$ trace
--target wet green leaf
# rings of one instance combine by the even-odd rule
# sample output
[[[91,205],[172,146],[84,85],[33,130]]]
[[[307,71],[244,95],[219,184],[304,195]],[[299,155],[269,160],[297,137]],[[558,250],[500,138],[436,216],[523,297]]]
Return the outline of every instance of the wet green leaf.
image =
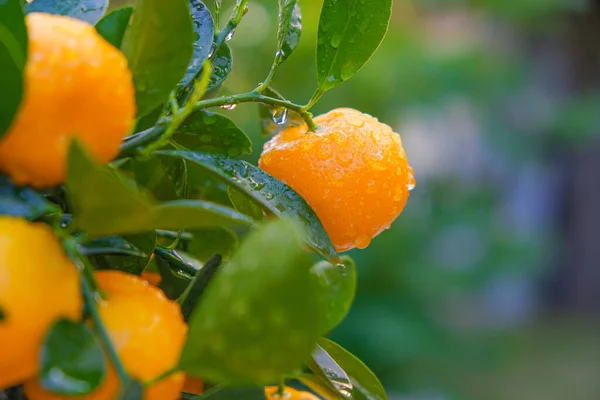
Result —
[[[279,0],[279,15],[277,39],[278,44],[278,48],[276,56],[276,62],[279,64],[286,60],[298,45],[301,34],[302,27],[300,6],[297,0]]]
[[[207,287],[210,281],[221,264],[222,257],[216,254],[208,260],[196,274],[188,285],[186,289],[178,300],[178,302],[181,306],[181,312],[186,322],[187,322],[195,306]]]
[[[340,366],[327,352],[323,350],[321,346],[317,345],[315,350],[312,353],[312,359],[309,361],[308,366],[313,372],[323,382],[332,390],[336,392],[344,398],[352,398],[354,388],[348,375]]]
[[[287,221],[278,220],[259,228],[248,235],[232,258],[215,276],[191,316],[189,333],[180,364],[183,370],[195,376],[201,376],[211,381],[234,383],[252,382],[263,384],[277,380],[283,374],[291,373],[301,366],[314,347],[321,328],[318,324],[322,319],[318,301],[313,294],[314,287],[308,272],[310,261],[308,255],[299,246],[301,234],[296,226]]]
[[[257,221],[262,221],[265,217],[262,209],[239,190],[229,186],[228,191],[229,198],[235,209],[241,213],[246,215]]]
[[[104,379],[106,368],[103,351],[100,343],[87,325],[64,319],[60,319],[52,326],[43,343],[40,355],[40,369],[39,376],[42,386],[51,391],[60,394],[73,396],[87,394],[94,390]]]
[[[103,17],[96,25],[96,29],[100,35],[115,47],[120,48],[132,14],[133,12],[133,7],[125,7],[113,11]]]
[[[214,23],[210,12],[203,2],[199,0],[188,0],[192,14],[193,25],[195,34],[194,47],[192,59],[187,68],[185,75],[180,84],[185,86],[189,84],[198,77],[204,62],[208,57],[213,43],[214,35]]]
[[[27,34],[22,7],[19,0],[6,0],[0,2],[0,86],[2,94],[0,96],[0,139],[11,124],[19,108],[23,94],[23,71],[27,57]]]
[[[213,154],[185,151],[169,151],[165,150],[156,152],[165,156],[182,157],[189,161],[188,165],[191,170],[195,166],[211,172],[216,176],[225,181],[231,186],[237,189],[269,211],[278,216],[297,220],[308,232],[307,244],[326,259],[335,261],[339,258],[319,219],[308,205],[294,190],[265,172],[247,162]]]
[[[225,258],[229,258],[237,248],[239,245],[238,237],[230,230],[225,228],[214,228],[216,229],[187,231],[192,234],[192,238],[189,243],[186,249],[187,253],[201,261],[205,261],[215,253],[220,255]]]
[[[203,151],[223,154],[235,157],[252,152],[252,142],[244,132],[230,119],[224,115],[204,110],[199,110],[191,115],[181,124],[172,138],[177,143],[192,151]]]
[[[377,49],[386,34],[391,15],[392,0],[325,0],[321,12],[318,30],[317,59],[317,74],[319,87],[323,90],[328,90],[348,79],[366,63]]]
[[[352,393],[354,399],[361,400],[387,400],[387,396],[383,387],[378,379],[372,371],[361,361],[339,345],[323,337],[319,342],[320,347],[340,366],[349,377],[354,389]]]
[[[207,90],[211,90],[216,88],[222,84],[228,76],[231,71],[232,67],[232,56],[230,46],[224,43],[216,52],[213,58],[212,64],[213,70],[209,83],[209,85]]]
[[[329,400],[339,400],[343,398],[337,390],[332,386],[330,382],[321,376],[316,375],[307,373],[305,373],[298,376],[297,379],[303,384],[323,398]]]
[[[100,20],[108,8],[108,0],[35,0],[25,5],[25,9],[26,13],[37,12],[41,12],[68,16],[85,21],[91,24],[94,24]]]
[[[123,40],[122,49],[127,57],[136,89],[137,115],[142,116],[150,112],[165,101],[171,91],[184,75],[192,58],[194,36],[192,20],[187,0],[137,0],[132,20]]]
[[[0,215],[7,215],[21,217],[31,220],[33,220],[47,214],[60,213],[60,208],[56,205],[47,201],[44,197],[34,190],[28,187],[18,187],[11,183],[7,177],[0,175]]]
[[[160,247],[156,247],[155,256],[156,265],[161,276],[161,280],[159,287],[169,299],[175,300],[179,298],[186,289],[193,278],[203,265],[198,262],[194,261],[188,257],[184,257],[183,253],[177,250],[171,250]]]
[[[333,264],[326,261],[319,262],[313,266],[311,270],[315,283],[318,287],[317,292],[319,298],[325,311],[325,316],[326,320],[324,333],[328,332],[337,326],[346,316],[353,302],[356,290],[356,281],[357,281],[355,264],[350,257],[344,256],[341,264]]]
[[[168,157],[139,157],[129,160],[120,167],[122,171],[126,171],[130,173],[133,178],[138,184],[149,192],[156,198],[161,201],[176,200],[187,197],[187,168],[185,160],[179,160]]]
[[[85,244],[85,253],[90,254],[90,251],[95,252],[89,258],[93,265],[99,269],[114,269],[124,271],[131,274],[140,275],[146,265],[147,265],[152,254],[156,243],[156,232],[152,231],[147,233],[134,235],[129,235],[124,237],[118,236],[99,238]]]
[[[159,203],[147,193],[138,191],[122,177],[118,179],[115,172],[108,172],[107,168],[102,167],[92,160],[78,143],[73,141],[68,158],[68,176],[66,185],[73,214],[72,227],[85,232],[92,237],[105,236],[117,234],[140,233],[160,229],[211,228],[225,226],[252,225],[254,221],[230,208],[208,202],[196,200],[181,200]]]

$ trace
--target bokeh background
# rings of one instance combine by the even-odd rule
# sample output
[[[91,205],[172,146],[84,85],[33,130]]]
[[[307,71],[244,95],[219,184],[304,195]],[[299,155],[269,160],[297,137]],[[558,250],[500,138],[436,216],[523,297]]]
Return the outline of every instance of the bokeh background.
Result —
[[[418,182],[401,217],[366,250],[350,252],[359,267],[359,284],[355,305],[348,317],[331,336],[360,357],[380,376],[394,400],[600,400],[600,142],[600,0],[396,0],[389,34],[369,64],[346,83],[326,94],[314,109],[317,114],[342,105],[373,114],[400,133]],[[251,0],[249,10],[231,42],[235,65],[223,91],[240,92],[253,88],[267,74],[275,46],[277,7],[275,0]],[[314,59],[320,0],[301,0],[305,25],[300,46],[279,71],[273,86],[290,99],[305,104],[316,86]],[[255,105],[242,105],[228,112],[252,137],[256,145],[252,160],[256,162],[262,143]]]

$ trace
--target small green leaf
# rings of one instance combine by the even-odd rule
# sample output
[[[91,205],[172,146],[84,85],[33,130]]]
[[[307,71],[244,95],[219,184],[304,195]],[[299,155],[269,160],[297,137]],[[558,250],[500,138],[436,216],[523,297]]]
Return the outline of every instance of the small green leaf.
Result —
[[[99,386],[104,378],[106,370],[104,355],[101,345],[87,325],[70,321],[71,320],[62,319],[53,324],[42,345],[40,356],[40,369],[39,376],[42,386],[48,390],[60,394],[72,396],[84,395],[89,393]]]
[[[0,175],[0,215],[5,215],[21,217],[31,220],[36,219],[44,215],[49,214],[60,213],[60,208],[56,205],[48,201],[41,195],[33,189],[26,187],[19,187],[15,186],[4,176]]]
[[[225,228],[214,228],[216,229],[204,230],[193,230],[188,232],[192,234],[192,238],[185,251],[192,256],[202,261],[206,261],[215,253],[220,255],[227,259],[232,255],[239,245],[238,237],[230,230]]]
[[[88,156],[80,145],[74,140],[68,156],[68,176],[66,184],[73,216],[72,227],[85,232],[92,237],[120,234],[149,232],[155,229],[169,229],[176,230],[190,228],[211,228],[225,226],[252,225],[254,221],[230,208],[208,202],[196,200],[182,200],[158,203],[147,193],[138,191],[122,177],[118,180],[116,172],[110,173],[107,169],[100,166]]]
[[[188,66],[185,75],[180,84],[184,86],[189,84],[198,77],[204,62],[208,57],[213,43],[214,35],[214,23],[210,12],[203,2],[199,0],[189,0],[189,3],[192,15],[193,24],[195,35],[194,47],[192,60]]]
[[[108,0],[35,0],[25,5],[25,10],[27,13],[36,12],[41,12],[68,16],[85,21],[91,24],[94,24],[100,20],[108,8]]]
[[[253,387],[249,388],[233,387],[228,387],[222,386],[213,388],[198,396],[183,393],[182,400],[256,400],[265,400],[265,393],[263,387]]]
[[[279,64],[286,60],[298,45],[301,34],[302,27],[300,6],[297,0],[279,0],[279,15],[277,39],[278,43],[278,48],[276,56],[276,63]]]
[[[265,217],[262,209],[240,191],[229,185],[228,190],[229,198],[235,209],[241,213],[246,215],[257,221],[262,221]]]
[[[308,364],[308,366],[313,372],[333,390],[339,394],[344,398],[352,398],[354,388],[348,375],[333,358],[318,345],[312,354],[312,358]]]
[[[181,306],[181,312],[186,322],[187,322],[195,306],[205,290],[208,284],[221,264],[222,258],[220,255],[216,254],[208,260],[196,274],[178,300],[178,302]]]
[[[228,76],[231,71],[232,67],[232,56],[230,47],[226,44],[224,44],[217,49],[212,61],[213,72],[212,73],[207,90],[209,91],[216,88],[222,84]]]
[[[328,90],[348,79],[368,61],[379,46],[387,31],[391,15],[392,0],[325,0],[321,12],[318,30],[317,59],[317,73],[319,87],[323,90]]]
[[[110,43],[117,48],[120,48],[134,8],[129,6],[115,10],[104,16],[96,25],[96,29],[100,35]]]
[[[353,261],[350,257],[344,256],[341,264],[333,264],[326,261],[320,262],[313,266],[311,270],[317,289],[318,296],[322,303],[322,306],[325,311],[326,320],[324,333],[331,331],[334,328],[344,319],[350,309],[355,295],[357,278],[355,265]]]
[[[359,400],[387,400],[387,396],[383,387],[378,379],[372,371],[360,360],[337,344],[327,339],[323,338],[318,342],[321,347],[345,372],[348,375],[353,386],[353,398]]]
[[[19,0],[5,0],[0,2],[0,72],[0,86],[2,93],[0,96],[0,139],[11,125],[21,103],[23,92],[23,72],[27,57],[27,34],[22,6]]]
[[[123,40],[122,49],[127,57],[136,89],[137,115],[142,116],[152,111],[159,105],[165,101],[171,91],[184,75],[193,53],[193,29],[188,0],[137,0],[132,20]]]
[[[235,157],[252,152],[252,142],[244,132],[230,119],[224,115],[203,110],[200,110],[195,112],[181,124],[172,138],[177,143],[190,150],[197,151],[205,151],[223,154]]]
[[[91,242],[92,247],[90,247],[90,242],[86,243],[84,252],[88,253],[92,251],[96,252],[88,258],[97,269],[115,269],[136,275],[140,275],[146,265],[147,265],[152,254],[156,243],[156,232],[152,231],[144,234],[131,235],[124,237],[118,236],[106,237],[95,240]],[[102,253],[97,252],[100,250],[109,250]],[[111,251],[110,245],[114,246]],[[125,251],[129,251],[128,255]]]
[[[316,214],[300,196],[291,188],[260,169],[244,161],[206,153],[183,151],[157,151],[158,154],[176,157],[182,157],[189,161],[188,165],[190,169],[196,166],[212,173],[219,178],[225,181],[231,186],[237,189],[277,216],[295,219],[300,222],[308,232],[308,245],[324,258],[334,262],[339,259],[332,244]]]
[[[183,370],[195,376],[201,376],[211,381],[234,383],[252,382],[262,384],[274,381],[284,374],[292,373],[301,366],[314,347],[320,331],[321,311],[313,292],[314,288],[308,272],[309,257],[299,246],[300,231],[288,221],[278,220],[261,227],[249,234],[229,262],[215,276],[191,316],[189,325],[190,330],[180,363]]]

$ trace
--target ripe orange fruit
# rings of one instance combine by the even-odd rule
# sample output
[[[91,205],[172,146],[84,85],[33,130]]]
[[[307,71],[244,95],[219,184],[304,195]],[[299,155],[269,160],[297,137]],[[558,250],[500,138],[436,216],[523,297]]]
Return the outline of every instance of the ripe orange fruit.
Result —
[[[279,386],[266,386],[265,389],[265,395],[267,400],[319,400],[319,398],[311,393],[297,390],[287,386],[285,388],[285,392],[283,396],[279,396]]]
[[[98,160],[109,162],[118,152],[122,138],[128,134],[133,125],[135,117],[135,93],[131,75],[124,55],[100,36],[92,25],[69,17],[39,13],[30,13],[26,18],[29,39],[28,60],[25,70],[25,92],[21,107],[12,125],[0,141],[0,170],[6,173],[18,184],[29,184],[36,187],[47,187],[62,183],[65,179],[67,150],[73,137],[79,139]]]
[[[98,310],[114,346],[123,365],[130,376],[142,382],[150,381],[176,366],[187,334],[187,326],[183,320],[179,306],[174,302],[166,298],[162,291],[151,285],[140,277],[119,271],[108,270],[95,272],[99,287],[105,294],[105,299],[98,302]],[[29,400],[57,400],[61,399],[110,400],[117,398],[119,383],[115,370],[111,367],[104,381],[98,389],[89,395],[78,397],[69,397],[56,395],[44,390],[35,379],[25,383],[25,392]],[[182,372],[177,372],[145,389],[143,400],[172,400],[179,399],[185,376]]]
[[[187,393],[194,394],[201,394],[204,390],[204,381],[201,379],[186,375],[184,385],[182,391]]]
[[[141,274],[141,278],[147,281],[153,286],[159,286],[159,285],[162,280],[162,278],[160,274],[156,272],[147,271],[143,271]]]
[[[303,197],[316,213],[338,251],[345,251],[356,247],[365,249],[374,237],[389,227],[401,212],[416,181],[407,160],[400,137],[390,127],[371,116],[352,109],[340,108],[314,118],[318,126],[317,132],[309,132],[306,124],[285,129],[266,143],[259,161],[259,167],[290,186]]]
[[[0,219],[0,310],[2,315],[0,322],[0,389],[17,384],[36,374],[40,347],[50,326],[59,319],[66,318],[77,320],[81,317],[82,305],[79,276],[76,267],[65,254],[58,239],[49,227],[40,223],[31,223],[19,218],[3,216]]]

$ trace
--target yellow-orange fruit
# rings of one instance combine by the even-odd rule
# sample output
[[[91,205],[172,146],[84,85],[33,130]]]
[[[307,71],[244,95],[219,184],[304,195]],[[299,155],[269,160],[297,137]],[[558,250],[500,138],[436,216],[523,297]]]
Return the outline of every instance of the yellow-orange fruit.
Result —
[[[25,86],[24,97],[19,111],[12,125],[0,141],[0,170],[8,174],[17,184],[26,184],[38,187],[47,187],[62,183],[66,174],[66,158],[71,139],[76,137],[99,161],[108,162],[118,154],[121,141],[129,132],[135,120],[135,92],[125,56],[100,36],[92,25],[73,18],[42,13],[32,13],[26,16],[28,35],[28,59],[24,74]]]
[[[130,376],[142,382],[146,382],[156,378],[177,365],[187,333],[187,326],[183,320],[179,306],[165,297],[164,293],[140,277],[119,271],[106,270],[95,272],[99,288],[105,293],[105,298],[97,303],[100,316],[122,363],[125,369]],[[90,394],[78,397],[70,397],[53,394],[41,387],[36,378],[25,383],[24,389],[29,400],[114,400],[119,392],[119,382],[114,368],[110,367],[105,379],[98,389]],[[178,400],[186,376],[181,372],[177,372],[144,389],[143,400]]]
[[[304,198],[318,216],[337,250],[344,251],[357,247],[366,248],[374,237],[390,226],[404,208],[410,191],[416,184],[412,169],[409,165],[399,136],[390,127],[371,116],[352,109],[339,108],[313,119],[318,126],[317,132],[309,132],[306,124],[285,129],[266,143],[259,161],[259,167],[290,186]]]
[[[59,319],[64,318],[80,320],[82,311],[82,303],[78,270],[65,254],[58,239],[49,227],[40,223],[31,223],[19,218],[1,216],[0,221],[0,313],[0,389],[15,385],[36,374],[38,367],[38,357],[41,345],[51,325]]]
[[[279,395],[279,386],[266,386],[265,389],[265,396],[267,400],[319,400],[319,398],[311,393],[310,392],[300,391],[287,386],[285,386],[285,391],[283,395]]]

